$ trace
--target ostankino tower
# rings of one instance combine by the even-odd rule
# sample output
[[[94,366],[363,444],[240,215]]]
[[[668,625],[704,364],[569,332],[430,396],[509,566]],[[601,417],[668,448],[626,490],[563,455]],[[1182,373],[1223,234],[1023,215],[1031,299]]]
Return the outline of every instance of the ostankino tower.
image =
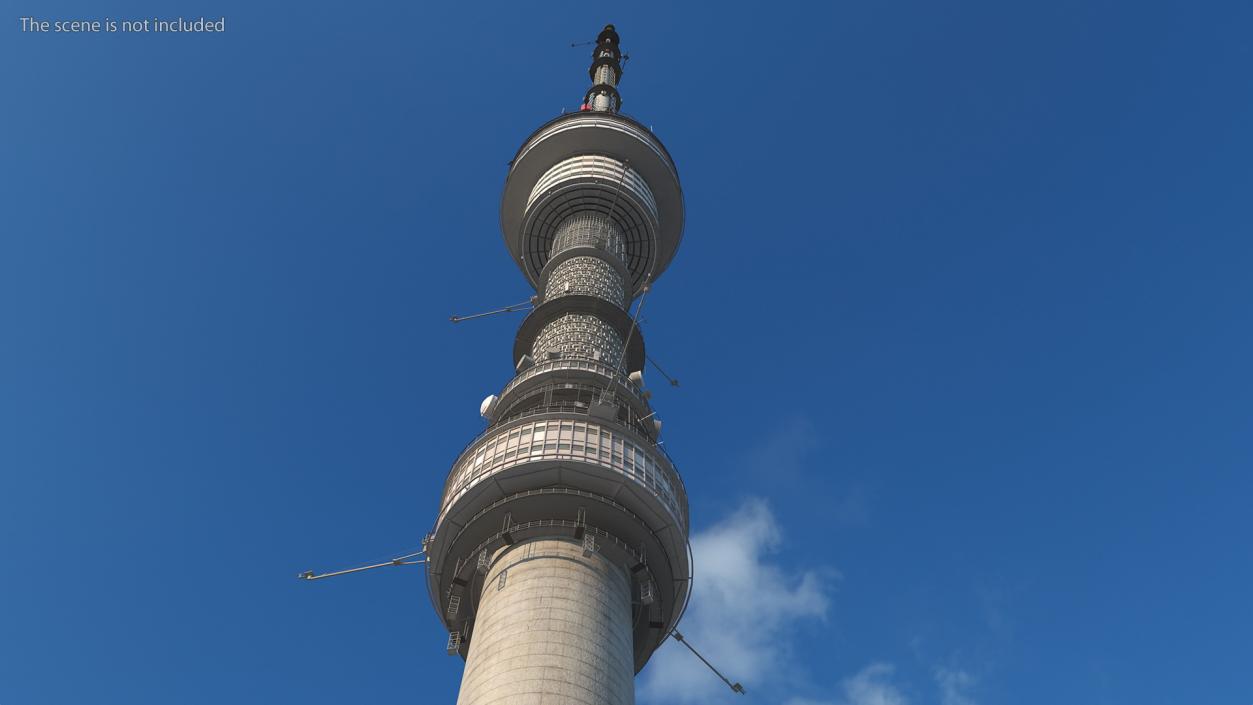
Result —
[[[456,460],[445,484],[439,515],[426,544],[429,592],[450,634],[448,650],[466,658],[458,705],[523,704],[625,705],[634,702],[633,677],[678,623],[691,586],[687,498],[679,474],[658,443],[661,428],[642,383],[645,340],[628,310],[666,270],[680,242],[684,220],[683,198],[676,169],[665,148],[647,127],[619,113],[622,69],[618,35],[611,24],[598,35],[589,72],[592,83],[580,111],[550,120],[527,139],[511,163],[502,198],[501,223],[506,245],[537,294],[535,307],[522,323],[512,346],[516,377],[480,407],[490,426]]]

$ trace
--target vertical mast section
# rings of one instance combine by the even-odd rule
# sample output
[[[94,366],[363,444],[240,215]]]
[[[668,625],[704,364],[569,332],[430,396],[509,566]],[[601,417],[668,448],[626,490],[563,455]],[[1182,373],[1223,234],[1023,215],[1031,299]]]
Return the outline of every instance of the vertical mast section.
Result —
[[[616,87],[620,82],[622,73],[619,37],[613,25],[609,23],[599,35],[592,53],[593,60],[589,69],[589,77],[593,84],[585,95],[581,111],[618,112],[621,105],[620,95]]]

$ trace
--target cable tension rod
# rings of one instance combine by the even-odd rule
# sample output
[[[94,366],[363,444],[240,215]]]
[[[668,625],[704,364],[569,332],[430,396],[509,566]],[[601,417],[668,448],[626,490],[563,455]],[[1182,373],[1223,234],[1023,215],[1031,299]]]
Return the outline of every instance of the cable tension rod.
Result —
[[[738,682],[733,683],[725,676],[720,672],[693,647],[683,636],[677,629],[672,631],[672,635],[695,655],[734,692],[741,694],[746,694],[744,687]]]
[[[423,554],[424,550],[398,557],[385,562],[326,573],[318,574],[313,571],[307,571],[300,573],[298,577],[305,580],[317,580],[384,567],[422,564],[426,563],[426,559],[414,560],[408,560]]]
[[[462,316],[454,315],[450,317],[450,321],[454,323],[475,319],[498,314],[517,311],[532,307],[534,304],[534,300],[528,300],[528,301],[498,309],[481,313]]]

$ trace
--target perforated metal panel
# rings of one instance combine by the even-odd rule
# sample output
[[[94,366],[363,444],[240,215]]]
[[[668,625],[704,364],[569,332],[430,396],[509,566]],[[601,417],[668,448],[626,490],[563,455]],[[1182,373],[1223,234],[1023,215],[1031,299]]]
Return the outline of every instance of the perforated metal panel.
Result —
[[[625,293],[621,277],[615,269],[604,260],[588,256],[582,256],[569,259],[557,265],[548,279],[544,294],[545,301],[568,295],[590,295],[609,301],[620,307],[625,306]]]
[[[537,359],[546,358],[548,351],[559,351],[564,356],[582,357],[588,359],[595,359],[595,353],[600,352],[600,359],[615,367],[619,364],[623,352],[624,342],[609,324],[593,315],[572,313],[563,316],[545,326],[533,344],[532,355]]]

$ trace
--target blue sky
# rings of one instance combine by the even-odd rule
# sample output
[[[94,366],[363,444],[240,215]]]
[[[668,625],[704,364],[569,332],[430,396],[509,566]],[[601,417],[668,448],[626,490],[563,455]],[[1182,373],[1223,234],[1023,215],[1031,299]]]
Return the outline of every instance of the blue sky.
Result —
[[[1252,5],[1234,2],[1007,2],[679,3],[161,3],[160,16],[226,16],[224,35],[22,35],[15,18],[36,11],[48,19],[151,18],[152,3],[5,3],[0,160],[0,704],[452,703],[460,676],[415,567],[303,584],[297,571],[344,567],[414,550],[431,524],[446,469],[479,427],[478,401],[508,381],[515,316],[452,326],[446,317],[523,301],[530,293],[500,240],[497,209],[507,161],[535,126],[580,102],[588,50],[568,48],[614,21],[628,53],[622,106],[663,138],[681,169],[689,212],[685,241],[646,309],[649,351],[683,386],[653,385],[668,444],[690,488],[699,584],[684,630],[750,690],[738,701],[684,652],[664,649],[639,679],[641,704],[917,705],[1249,703],[1253,693],[1251,518],[1253,390]]]

